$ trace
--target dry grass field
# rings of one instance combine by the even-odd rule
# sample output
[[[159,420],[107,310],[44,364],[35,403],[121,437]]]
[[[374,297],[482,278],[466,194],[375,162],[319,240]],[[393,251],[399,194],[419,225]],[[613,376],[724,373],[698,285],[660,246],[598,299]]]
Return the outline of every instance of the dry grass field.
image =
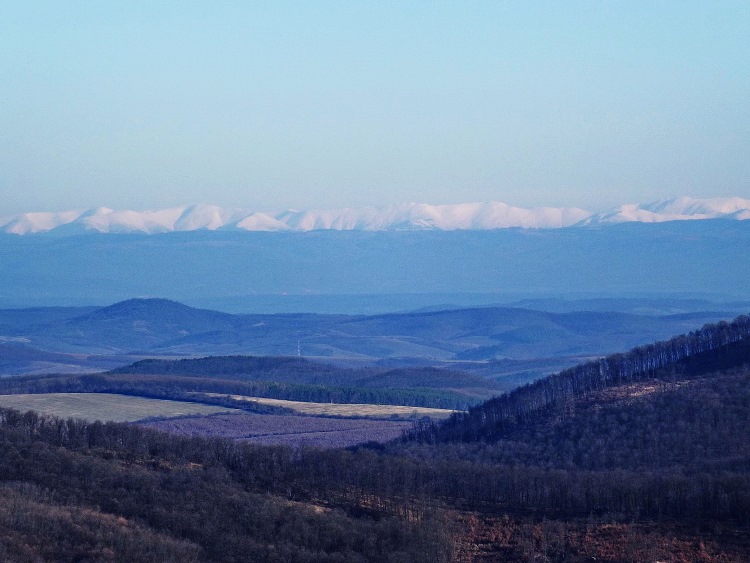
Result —
[[[240,412],[236,409],[186,402],[145,398],[123,395],[100,393],[51,393],[49,394],[32,394],[0,395],[0,407],[11,408],[23,411],[32,410],[45,414],[65,418],[79,418],[91,421],[95,420],[121,422],[132,422],[152,418],[167,418],[191,415],[206,415],[219,413]]]
[[[414,420],[424,417],[429,417],[435,419],[441,419],[449,417],[455,411],[447,409],[430,408],[410,406],[363,404],[319,403],[284,400],[238,395],[226,395],[214,393],[206,393],[206,395],[214,397],[228,397],[235,400],[249,401],[292,409],[296,413],[315,416],[329,416],[359,418],[365,417],[370,418],[384,418],[400,420]]]
[[[388,420],[329,418],[297,415],[228,414],[221,414],[207,417],[197,416],[139,423],[144,426],[182,435],[220,437],[268,445],[311,446],[322,448],[332,448],[345,447],[371,441],[384,442],[397,438],[413,424],[407,421]]]

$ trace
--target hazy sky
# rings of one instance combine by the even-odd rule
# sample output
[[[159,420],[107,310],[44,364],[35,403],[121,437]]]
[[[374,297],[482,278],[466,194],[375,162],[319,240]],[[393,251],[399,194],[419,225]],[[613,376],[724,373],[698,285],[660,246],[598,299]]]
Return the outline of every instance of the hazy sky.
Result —
[[[0,6],[0,213],[102,206],[144,209],[201,202],[260,209],[377,205],[411,201],[442,203],[495,200],[521,206],[572,205],[595,211],[620,203],[649,201],[678,195],[750,197],[750,1],[736,1],[489,2],[345,1],[255,2],[61,1],[7,0]]]

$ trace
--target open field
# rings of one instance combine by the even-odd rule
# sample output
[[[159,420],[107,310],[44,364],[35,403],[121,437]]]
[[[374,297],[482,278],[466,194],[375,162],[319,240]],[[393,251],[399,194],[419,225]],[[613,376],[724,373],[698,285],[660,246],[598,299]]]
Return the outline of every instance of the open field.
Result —
[[[343,419],[308,416],[285,415],[237,414],[218,414],[206,417],[200,416],[145,422],[140,425],[182,435],[220,437],[269,445],[310,446],[325,448],[345,447],[369,441],[385,442],[398,437],[413,425],[408,421],[400,421],[360,419]]]
[[[295,401],[237,395],[227,395],[215,393],[204,394],[213,397],[226,397],[240,401],[249,401],[291,409],[296,413],[317,416],[331,416],[357,418],[361,417],[398,419],[403,420],[413,420],[424,417],[439,419],[447,418],[455,411],[446,409],[393,405],[322,403]]]
[[[191,415],[206,415],[218,413],[239,412],[237,409],[177,401],[144,398],[125,395],[102,393],[51,393],[47,394],[32,394],[0,395],[0,407],[22,410],[32,410],[45,414],[65,418],[79,418],[92,421],[132,422],[150,418],[167,418]]]

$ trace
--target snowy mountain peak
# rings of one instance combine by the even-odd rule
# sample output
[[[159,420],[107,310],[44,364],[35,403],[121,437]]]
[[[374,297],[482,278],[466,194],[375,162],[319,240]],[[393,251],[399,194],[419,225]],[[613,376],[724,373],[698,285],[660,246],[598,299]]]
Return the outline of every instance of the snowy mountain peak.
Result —
[[[36,212],[26,213],[14,216],[8,216],[0,218],[0,229],[7,233],[18,234],[29,234],[49,231],[74,221],[80,217],[83,212],[77,211],[68,211],[59,213],[45,212]]]
[[[743,220],[750,219],[750,200],[737,197],[698,199],[687,197],[679,197],[671,199],[658,201],[646,204],[627,204],[606,212],[595,214],[582,221],[580,225],[602,225],[629,222],[646,222],[651,223],[681,220],[723,219],[730,219]]]
[[[552,208],[522,209],[495,202],[449,205],[432,205],[411,203],[378,208],[373,207],[299,211],[289,210],[277,214],[238,209],[229,209],[203,204],[159,210],[135,211],[126,210],[120,211],[105,208],[57,213],[28,213],[23,215],[0,218],[0,229],[8,233],[25,234],[54,231],[64,234],[91,232],[110,233],[154,233],[203,230],[285,231],[338,230],[482,230],[515,227],[532,228],[558,228],[572,225],[588,217],[590,213],[577,208],[562,209]]]
[[[550,229],[567,227],[607,225],[628,222],[660,222],[677,220],[722,218],[742,220],[750,219],[750,201],[739,197],[703,199],[682,197],[645,204],[629,204],[601,213],[593,214],[578,208],[518,208],[499,202],[483,202],[448,205],[431,205],[420,203],[409,203],[378,208],[373,207],[299,211],[289,210],[278,213],[268,213],[203,204],[148,211],[116,210],[103,207],[86,210],[30,213],[0,217],[0,231],[19,235],[47,232],[62,234],[101,233],[144,233],[151,234],[178,231],[213,230],[265,231],[359,230],[364,231],[407,230],[486,230],[508,228]]]

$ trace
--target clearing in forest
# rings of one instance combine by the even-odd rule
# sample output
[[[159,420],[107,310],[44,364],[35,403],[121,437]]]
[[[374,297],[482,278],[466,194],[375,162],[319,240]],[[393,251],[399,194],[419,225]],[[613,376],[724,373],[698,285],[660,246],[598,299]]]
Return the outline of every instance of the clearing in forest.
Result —
[[[330,416],[359,418],[363,417],[372,418],[389,418],[403,420],[414,420],[424,417],[435,419],[442,419],[447,418],[456,411],[448,409],[431,408],[411,406],[393,405],[326,403],[305,402],[239,395],[230,395],[215,393],[205,393],[205,395],[213,397],[226,397],[239,401],[247,401],[287,408],[297,413],[318,416]]]
[[[236,409],[179,401],[145,398],[125,395],[102,393],[50,393],[48,394],[30,394],[0,395],[0,407],[17,409],[22,411],[33,410],[43,414],[66,418],[77,418],[94,421],[132,422],[152,418],[168,418],[192,415],[206,415],[219,413],[242,412]]]

